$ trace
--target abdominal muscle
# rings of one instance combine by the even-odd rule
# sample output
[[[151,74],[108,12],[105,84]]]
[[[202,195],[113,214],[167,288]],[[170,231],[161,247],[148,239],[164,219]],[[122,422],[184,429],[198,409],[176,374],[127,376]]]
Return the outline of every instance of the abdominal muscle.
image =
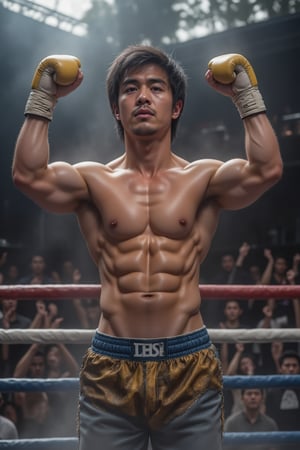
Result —
[[[124,337],[151,338],[174,336],[191,332],[202,327],[203,323],[200,311],[199,272],[198,251],[191,239],[183,240],[174,240],[158,236],[142,235],[118,246],[106,244],[103,250],[99,269],[102,285],[100,302],[101,314],[98,328],[100,332],[115,336]]]

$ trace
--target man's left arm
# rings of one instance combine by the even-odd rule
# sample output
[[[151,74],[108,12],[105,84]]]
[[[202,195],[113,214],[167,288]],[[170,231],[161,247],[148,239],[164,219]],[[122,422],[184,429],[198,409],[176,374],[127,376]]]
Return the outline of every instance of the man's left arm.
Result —
[[[282,174],[282,161],[278,141],[272,126],[265,112],[266,108],[258,86],[256,76],[252,67],[244,56],[236,54],[229,54],[213,58],[209,63],[206,78],[211,87],[226,96],[231,97],[243,121],[245,133],[245,145],[246,159],[232,159],[222,164],[217,170],[211,181],[208,194],[216,197],[221,207],[229,209],[236,209],[244,207],[252,203],[281,178]]]

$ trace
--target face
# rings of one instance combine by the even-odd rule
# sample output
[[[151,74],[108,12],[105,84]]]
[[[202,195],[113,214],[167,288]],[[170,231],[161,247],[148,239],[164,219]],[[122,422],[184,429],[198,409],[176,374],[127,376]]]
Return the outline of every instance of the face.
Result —
[[[12,310],[16,311],[18,302],[16,299],[3,299],[2,302],[3,311]]]
[[[48,351],[47,356],[47,363],[49,367],[54,368],[60,367],[61,363],[61,354],[60,350],[56,347],[53,347]]]
[[[9,265],[8,273],[8,277],[11,279],[17,279],[19,275],[19,271],[17,266],[13,265],[11,265],[10,267]]]
[[[246,389],[243,394],[242,399],[246,409],[257,410],[260,408],[263,398],[262,392],[258,389]]]
[[[230,272],[233,268],[234,266],[234,258],[230,255],[224,255],[222,258],[221,264],[223,269],[226,271]]]
[[[31,265],[32,271],[35,274],[41,274],[44,272],[45,266],[45,262],[43,257],[41,256],[34,256],[32,259]]]
[[[300,366],[298,361],[297,358],[290,357],[286,357],[281,365],[280,370],[282,374],[289,374],[293,375],[300,374]]]
[[[287,260],[286,262],[285,258],[277,257],[274,264],[274,269],[276,273],[281,274],[285,274],[285,273],[287,269]]]
[[[227,302],[224,312],[225,315],[228,320],[235,320],[239,318],[241,314],[241,309],[238,303],[233,301],[231,302]]]
[[[259,280],[260,276],[261,276],[260,269],[259,267],[254,265],[249,268],[249,272],[253,280]]]
[[[129,71],[125,76],[120,84],[119,99],[119,103],[115,108],[115,115],[116,119],[121,121],[123,126],[125,135],[142,136],[150,137],[160,132],[165,134],[170,128],[172,120],[179,117],[182,107],[182,102],[178,101],[174,107],[172,93],[166,72],[160,67],[154,64],[148,64]]]
[[[241,359],[240,364],[240,370],[242,374],[246,374],[253,373],[254,371],[254,364],[250,357],[245,357]]]
[[[39,378],[44,376],[45,374],[45,360],[43,356],[41,355],[37,355],[33,357],[32,362],[30,366],[30,374],[32,378]]]

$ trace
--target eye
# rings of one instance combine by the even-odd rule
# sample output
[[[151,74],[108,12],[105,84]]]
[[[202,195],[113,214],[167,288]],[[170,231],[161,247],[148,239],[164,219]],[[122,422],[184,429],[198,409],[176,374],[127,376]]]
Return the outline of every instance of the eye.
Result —
[[[159,85],[154,85],[151,87],[152,91],[156,92],[160,92],[162,91],[162,87]]]
[[[137,90],[136,86],[130,85],[132,86],[128,86],[124,89],[124,93],[131,93],[136,91]]]

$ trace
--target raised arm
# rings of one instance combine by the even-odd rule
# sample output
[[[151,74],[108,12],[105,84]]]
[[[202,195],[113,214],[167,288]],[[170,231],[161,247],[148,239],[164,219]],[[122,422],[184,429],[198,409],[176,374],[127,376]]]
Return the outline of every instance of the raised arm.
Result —
[[[18,137],[16,143],[12,169],[14,182],[18,188],[34,201],[44,208],[54,212],[71,212],[75,210],[79,201],[88,197],[87,186],[79,172],[72,165],[63,162],[49,163],[49,150],[48,133],[49,123],[52,119],[53,111],[58,98],[66,95],[78,87],[82,80],[83,76],[80,70],[80,63],[77,58],[66,55],[53,55],[42,60],[37,68],[32,81],[32,89],[25,108],[25,120]]]
[[[208,70],[205,77],[212,88],[226,96],[231,97],[243,121],[245,133],[245,147],[246,159],[233,159],[220,165],[212,178],[207,195],[215,197],[222,208],[231,209],[242,208],[252,203],[281,178],[282,172],[282,161],[277,138],[271,125],[265,113],[265,105],[257,86],[257,80],[253,69],[247,59],[237,54],[230,54],[217,57],[210,61]]]

